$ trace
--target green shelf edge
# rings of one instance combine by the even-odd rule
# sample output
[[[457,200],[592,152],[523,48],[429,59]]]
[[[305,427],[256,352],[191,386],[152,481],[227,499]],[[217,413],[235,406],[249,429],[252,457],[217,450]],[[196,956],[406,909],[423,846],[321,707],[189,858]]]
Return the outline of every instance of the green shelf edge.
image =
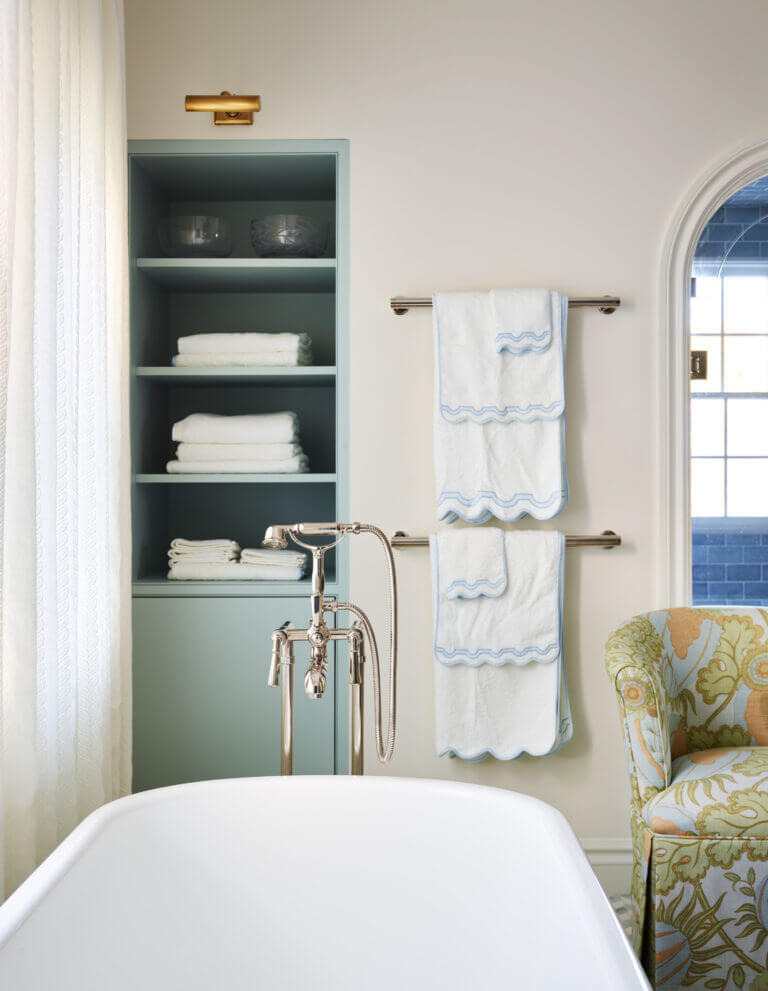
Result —
[[[311,582],[309,578],[299,581],[234,581],[189,581],[171,580],[158,577],[134,579],[132,586],[133,597],[263,597],[307,597],[311,590]],[[337,580],[326,580],[325,592],[328,596],[338,598],[341,591]]]
[[[336,366],[302,366],[276,367],[270,366],[226,367],[219,366],[199,367],[153,366],[136,366],[133,371],[137,378],[161,383],[189,384],[199,384],[206,381],[224,383],[233,382],[314,385],[333,385],[336,380]]]
[[[133,480],[138,484],[293,484],[297,483],[312,484],[334,484],[337,478],[336,473],[303,473],[299,474],[281,473],[271,474],[263,473],[218,473],[214,474],[204,473],[176,474],[164,473],[137,473]]]

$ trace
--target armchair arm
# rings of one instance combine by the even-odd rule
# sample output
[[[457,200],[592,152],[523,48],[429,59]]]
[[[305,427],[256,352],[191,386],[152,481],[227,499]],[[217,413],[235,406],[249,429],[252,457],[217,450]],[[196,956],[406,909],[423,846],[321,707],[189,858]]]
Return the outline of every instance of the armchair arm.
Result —
[[[662,650],[661,640],[646,617],[639,617],[615,632],[608,641],[606,652],[606,667],[616,690],[624,732],[627,760],[633,795],[633,803],[638,810],[657,792],[669,786],[671,779],[671,755],[666,694],[658,676],[658,665]]]

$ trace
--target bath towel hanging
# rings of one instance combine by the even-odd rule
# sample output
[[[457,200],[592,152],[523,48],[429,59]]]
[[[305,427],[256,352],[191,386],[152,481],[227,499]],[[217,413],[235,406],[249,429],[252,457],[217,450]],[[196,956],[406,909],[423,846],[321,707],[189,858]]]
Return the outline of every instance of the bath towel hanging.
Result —
[[[526,753],[537,756],[553,753],[571,738],[572,728],[563,660],[562,619],[564,537],[553,531],[504,531],[493,528],[442,532],[431,538],[434,627],[435,726],[438,756],[448,755],[474,761],[489,756],[509,760]],[[473,597],[450,596],[460,584],[481,588],[479,575],[486,574],[485,589]],[[489,550],[493,544],[498,550],[495,562]]]
[[[452,293],[435,295],[433,310],[435,357],[434,453],[439,519],[450,523],[459,518],[476,524],[493,517],[512,522],[527,514],[539,519],[549,519],[561,512],[569,500],[565,463],[565,367],[567,299],[556,292],[522,291],[521,323],[512,323],[514,309],[506,292],[494,305],[490,293]],[[503,337],[518,325],[521,345],[515,351],[507,347]],[[547,341],[536,349],[521,344],[535,336]],[[529,304],[532,296],[539,300],[538,315],[531,317]],[[542,324],[541,293],[548,304],[548,321]]]

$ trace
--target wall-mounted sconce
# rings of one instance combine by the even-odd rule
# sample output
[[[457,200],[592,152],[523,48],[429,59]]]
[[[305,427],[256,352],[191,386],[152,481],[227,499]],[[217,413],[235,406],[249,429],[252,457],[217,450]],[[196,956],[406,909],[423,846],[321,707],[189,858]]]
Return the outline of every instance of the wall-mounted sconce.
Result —
[[[213,112],[214,116],[213,123],[217,125],[253,125],[253,112],[260,112],[260,95],[234,95],[224,90],[220,95],[187,95],[185,99],[185,111]]]

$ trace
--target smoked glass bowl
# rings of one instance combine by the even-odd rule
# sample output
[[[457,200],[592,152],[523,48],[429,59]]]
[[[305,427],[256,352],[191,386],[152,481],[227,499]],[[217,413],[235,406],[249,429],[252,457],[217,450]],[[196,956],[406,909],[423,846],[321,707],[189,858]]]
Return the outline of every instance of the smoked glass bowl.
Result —
[[[261,257],[305,257],[322,257],[327,248],[329,235],[329,224],[303,215],[277,214],[251,220],[250,230],[251,242],[256,254]]]
[[[231,254],[233,246],[231,226],[223,218],[215,216],[192,215],[171,216],[160,222],[158,231],[161,249],[167,256],[178,257],[182,256],[217,257],[224,257]]]

